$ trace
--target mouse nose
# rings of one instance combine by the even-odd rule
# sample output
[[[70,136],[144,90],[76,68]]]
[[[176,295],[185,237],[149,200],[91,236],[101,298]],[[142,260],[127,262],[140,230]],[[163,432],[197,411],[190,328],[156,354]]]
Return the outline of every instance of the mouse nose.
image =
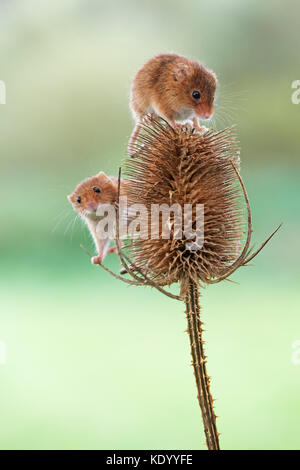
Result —
[[[90,201],[86,203],[86,208],[91,211],[96,211],[98,206],[98,204],[97,203],[93,201]]]
[[[208,112],[204,112],[202,115],[203,118],[205,119],[209,119],[211,115],[212,114]]]
[[[200,118],[204,119],[208,119],[212,116],[213,112],[213,106],[210,106],[205,104],[201,104],[196,107],[196,113]]]

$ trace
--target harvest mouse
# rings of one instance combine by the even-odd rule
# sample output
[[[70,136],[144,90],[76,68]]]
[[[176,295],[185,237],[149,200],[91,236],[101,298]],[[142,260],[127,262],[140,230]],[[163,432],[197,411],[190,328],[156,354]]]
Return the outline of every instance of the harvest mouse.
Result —
[[[115,246],[109,247],[110,239],[108,238],[101,238],[97,230],[97,226],[101,219],[97,212],[102,204],[108,204],[115,206],[117,201],[118,189],[118,179],[115,177],[107,177],[104,172],[100,172],[95,176],[87,178],[77,185],[75,189],[71,195],[67,196],[75,211],[77,211],[87,225],[93,238],[98,254],[92,258],[92,264],[100,264],[109,253],[117,251]],[[121,181],[121,189],[122,187],[122,179]]]
[[[142,118],[150,113],[162,117],[175,128],[175,121],[185,121],[192,118],[194,127],[199,130],[198,117],[208,119],[212,116],[214,109],[213,105],[215,92],[217,85],[217,79],[214,73],[203,66],[200,62],[183,57],[176,54],[160,54],[147,61],[138,71],[132,81],[130,95],[130,105],[136,124],[129,142],[129,153],[134,152],[135,146],[141,127]]]

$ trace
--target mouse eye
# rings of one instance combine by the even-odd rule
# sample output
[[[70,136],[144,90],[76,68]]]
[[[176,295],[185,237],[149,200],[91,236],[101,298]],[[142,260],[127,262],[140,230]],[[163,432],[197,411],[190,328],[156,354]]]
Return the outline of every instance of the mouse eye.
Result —
[[[95,186],[93,189],[94,192],[96,193],[100,193],[101,192],[100,188]]]
[[[199,98],[200,100],[201,95],[199,91],[195,90],[192,92],[192,94],[193,98],[198,100]]]
[[[81,202],[81,198],[79,195],[76,200],[80,205]]]

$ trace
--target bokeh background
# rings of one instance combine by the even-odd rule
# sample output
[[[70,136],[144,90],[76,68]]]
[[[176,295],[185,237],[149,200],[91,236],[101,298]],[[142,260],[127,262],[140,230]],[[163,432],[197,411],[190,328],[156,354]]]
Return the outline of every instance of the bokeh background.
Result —
[[[92,265],[79,246],[81,242],[92,251],[92,243],[85,227],[75,216],[66,197],[80,180],[101,170],[114,175],[124,155],[133,124],[128,105],[130,80],[139,66],[155,53],[172,51],[199,59],[216,72],[220,82],[214,126],[219,128],[236,123],[242,150],[242,174],[247,187],[253,212],[254,228],[253,240],[258,244],[281,222],[285,223],[281,230],[250,267],[241,269],[232,277],[239,285],[226,282],[204,289],[202,299],[209,373],[212,377],[212,392],[215,397],[222,449],[300,449],[300,355],[292,344],[300,339],[299,254],[300,219],[299,214],[299,143],[300,105],[291,104],[292,82],[300,78],[299,55],[299,25],[300,5],[298,1],[178,0],[114,0],[51,0],[0,0],[0,79],[6,82],[8,104],[0,106],[1,189],[1,261],[0,282],[1,296],[0,341],[6,346],[6,362],[0,365],[0,448],[10,449],[205,449],[204,439],[192,369],[183,305],[148,289],[127,287]],[[118,259],[113,255],[106,260],[109,267],[118,270]]]

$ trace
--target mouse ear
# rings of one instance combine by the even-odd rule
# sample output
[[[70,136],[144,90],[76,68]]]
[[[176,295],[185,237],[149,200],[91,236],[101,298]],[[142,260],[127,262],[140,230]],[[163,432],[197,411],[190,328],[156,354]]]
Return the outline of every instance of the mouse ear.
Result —
[[[106,174],[102,171],[100,171],[97,175],[97,177],[102,177],[103,179],[103,176],[106,180],[107,178]]]
[[[178,81],[179,82],[183,80],[188,74],[189,68],[187,64],[183,63],[180,63],[176,64],[176,67],[174,71],[174,76],[173,74],[174,81]]]

